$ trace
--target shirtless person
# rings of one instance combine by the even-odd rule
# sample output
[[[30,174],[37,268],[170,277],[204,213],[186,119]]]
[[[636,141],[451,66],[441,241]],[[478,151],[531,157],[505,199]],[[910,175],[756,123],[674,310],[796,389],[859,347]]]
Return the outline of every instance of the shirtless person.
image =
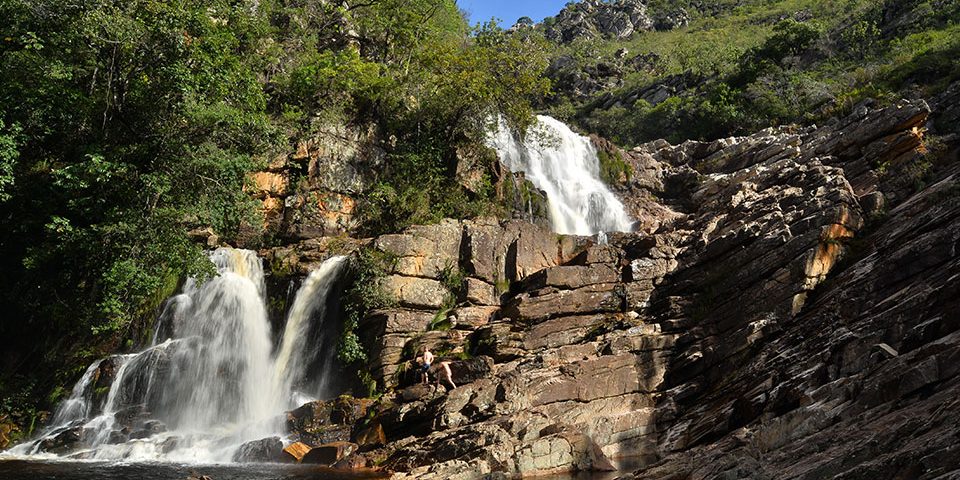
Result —
[[[438,372],[436,382],[438,387],[441,381],[441,377],[440,373],[442,372],[445,380],[453,389],[457,388],[452,378],[452,372],[450,368],[450,362],[446,361],[441,361],[439,365],[441,372]]]
[[[428,372],[434,360],[434,356],[427,347],[424,347],[422,356],[419,358],[422,362],[421,373],[421,380],[423,384],[429,383],[429,377]]]
[[[418,362],[422,363],[421,370],[421,382],[426,385],[429,381],[429,371],[435,358],[428,348],[424,347],[422,355],[416,359]],[[437,386],[439,386],[441,381],[441,377],[454,389],[457,387],[453,380],[449,361],[441,361],[438,367],[439,372],[435,372]]]

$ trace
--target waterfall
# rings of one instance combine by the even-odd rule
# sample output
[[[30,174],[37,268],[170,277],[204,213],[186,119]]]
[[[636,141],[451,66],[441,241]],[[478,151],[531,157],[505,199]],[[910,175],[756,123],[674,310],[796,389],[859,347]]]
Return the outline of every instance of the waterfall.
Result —
[[[72,435],[81,451],[73,447],[64,450],[85,459],[214,462],[229,461],[242,443],[284,433],[283,411],[298,406],[296,398],[315,398],[329,393],[323,388],[329,379],[335,354],[330,338],[336,339],[336,330],[325,310],[329,295],[338,278],[346,257],[333,257],[309,275],[296,295],[278,351],[275,356],[266,306],[264,273],[261,261],[253,251],[223,248],[209,254],[219,274],[203,283],[188,278],[180,293],[167,300],[158,317],[153,343],[140,353],[114,356],[93,362],[75,386],[69,398],[61,403],[50,425],[36,440],[11,448],[11,455],[32,455],[56,450],[60,436]]]
[[[547,116],[538,116],[536,124],[529,129],[525,138],[520,140],[501,117],[496,132],[489,137],[487,143],[498,152],[501,161],[512,171],[523,171],[528,179],[539,189],[546,192],[551,222],[555,231],[562,234],[593,235],[602,232],[631,230],[632,221],[627,214],[623,205],[600,179],[600,162],[595,148],[589,138],[578,135],[562,122]]]
[[[81,378],[74,387],[69,398],[59,405],[51,422],[54,425],[65,425],[85,418],[90,414],[91,404],[85,400],[91,397],[94,379],[103,360],[97,360],[89,366]]]
[[[339,332],[336,328],[324,324],[327,303],[330,291],[336,283],[347,256],[335,256],[326,261],[306,278],[297,293],[288,314],[285,330],[275,364],[275,375],[279,380],[278,390],[292,393],[294,400],[291,406],[297,406],[311,399],[326,396],[331,375],[320,375],[315,385],[298,385],[297,382],[302,382],[309,363],[314,360],[320,363],[318,370],[322,372],[329,372],[335,356],[335,341]],[[318,330],[320,335],[312,335],[310,330]]]

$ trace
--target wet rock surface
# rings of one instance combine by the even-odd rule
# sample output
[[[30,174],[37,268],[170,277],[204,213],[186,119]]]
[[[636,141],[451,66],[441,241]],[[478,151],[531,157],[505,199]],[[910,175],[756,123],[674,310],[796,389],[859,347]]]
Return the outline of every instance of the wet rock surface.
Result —
[[[465,292],[452,292],[449,330],[433,330],[439,309],[414,301],[371,316],[367,343],[374,355],[370,368],[382,386],[402,386],[370,408],[387,444],[373,443],[360,456],[404,478],[483,478],[486,474],[529,475],[607,468],[614,457],[635,456],[647,460],[634,478],[951,478],[959,472],[960,433],[955,418],[960,351],[960,256],[960,168],[955,161],[932,156],[923,143],[931,108],[923,101],[904,101],[885,107],[864,104],[847,117],[820,127],[769,129],[748,137],[671,145],[660,140],[622,153],[637,173],[619,189],[639,218],[636,234],[610,234],[603,246],[595,238],[559,237],[522,222],[451,222],[435,228],[450,229],[447,248],[438,246],[428,230],[414,230],[378,244],[411,260],[391,275],[441,282],[437,265],[457,265],[464,273]],[[443,384],[410,385],[414,354],[422,345],[485,361],[472,375],[455,374],[456,388]],[[904,180],[918,162],[934,163],[923,184]]]
[[[244,463],[279,463],[284,462],[286,458],[284,454],[283,447],[280,437],[271,437],[243,444],[233,456],[233,461]]]
[[[348,396],[342,396],[330,401],[316,401],[308,403],[286,413],[286,430],[292,439],[305,444],[309,447],[315,447],[325,444],[350,441],[356,434],[373,401],[366,399],[359,399]]]

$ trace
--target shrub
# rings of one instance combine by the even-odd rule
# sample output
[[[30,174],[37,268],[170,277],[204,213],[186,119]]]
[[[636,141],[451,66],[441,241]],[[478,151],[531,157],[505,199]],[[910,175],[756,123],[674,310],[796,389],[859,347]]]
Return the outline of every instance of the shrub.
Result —
[[[337,352],[338,359],[346,365],[365,361],[367,357],[357,334],[361,320],[372,311],[394,305],[396,301],[389,293],[383,290],[380,281],[392,267],[396,260],[393,255],[368,247],[358,251],[350,260],[349,269],[351,280],[349,287],[344,291],[343,297],[345,317]]]
[[[629,181],[633,173],[632,167],[623,160],[622,154],[618,151],[614,151],[612,155],[602,150],[597,152],[600,166],[600,177],[607,185],[612,185],[620,182],[622,178]]]

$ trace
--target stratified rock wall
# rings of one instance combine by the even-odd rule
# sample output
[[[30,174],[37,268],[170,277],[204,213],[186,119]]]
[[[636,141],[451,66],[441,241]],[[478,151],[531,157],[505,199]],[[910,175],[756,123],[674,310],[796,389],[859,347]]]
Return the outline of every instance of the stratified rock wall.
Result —
[[[399,389],[374,407],[388,445],[359,454],[373,463],[420,478],[478,478],[488,472],[528,475],[608,467],[613,457],[640,456],[650,465],[636,474],[646,478],[936,478],[960,468],[960,457],[949,453],[960,446],[955,415],[959,365],[960,194],[958,165],[933,158],[922,143],[930,109],[925,103],[904,101],[882,109],[865,104],[848,117],[822,127],[770,129],[748,137],[670,145],[660,140],[624,153],[636,173],[620,190],[639,216],[637,234],[610,234],[607,245],[590,238],[559,237],[526,222],[454,221],[376,239],[374,245],[401,258],[385,282],[401,300],[398,308],[373,314],[366,329],[378,379]],[[412,353],[422,345],[475,358],[476,367],[458,367],[457,388],[409,385]],[[446,265],[457,265],[467,276],[448,317],[453,328],[434,330]],[[920,163],[937,162],[924,177],[908,178]]]
[[[809,166],[818,155],[849,179],[848,196],[840,199],[845,219],[865,218],[866,227],[858,228],[848,222],[835,223],[822,230],[816,256],[802,265],[808,281],[820,285],[802,294],[804,302],[789,315],[777,310],[779,295],[768,295],[769,287],[743,282],[740,265],[731,281],[718,285],[702,278],[728,262],[729,254],[680,268],[675,277],[689,283],[672,282],[664,288],[660,314],[667,312],[670,298],[698,292],[715,292],[704,317],[684,334],[685,351],[670,368],[669,387],[659,408],[661,465],[637,473],[639,478],[953,478],[960,466],[960,456],[950,453],[960,447],[956,417],[958,330],[960,262],[956,253],[960,234],[960,195],[957,163],[941,165],[930,186],[903,180],[917,161],[927,161],[921,142],[927,107],[921,102],[904,102],[881,110],[861,109],[837,124],[800,134],[798,161]],[[754,252],[752,264],[768,263],[770,248]],[[868,202],[874,210],[866,213],[849,200],[852,191],[863,208]],[[783,284],[780,275],[765,276],[767,284]],[[828,264],[835,273],[828,278],[818,274]],[[834,260],[831,253],[835,245],[841,252]]]

